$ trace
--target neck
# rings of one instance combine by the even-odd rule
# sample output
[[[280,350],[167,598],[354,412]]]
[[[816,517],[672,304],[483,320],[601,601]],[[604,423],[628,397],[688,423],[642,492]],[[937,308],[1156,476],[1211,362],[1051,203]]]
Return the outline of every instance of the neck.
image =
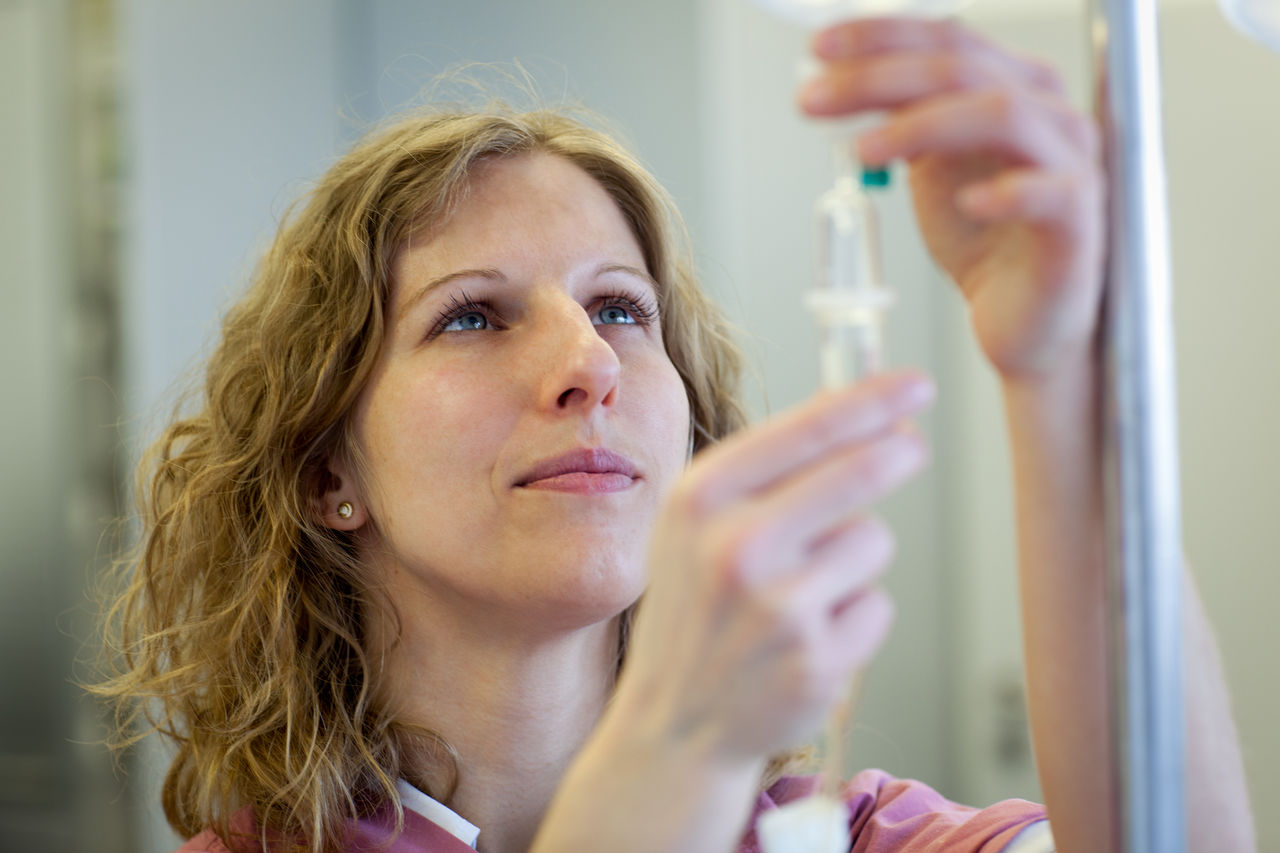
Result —
[[[457,786],[445,804],[482,829],[478,848],[487,853],[527,849],[565,770],[598,721],[612,688],[617,652],[617,618],[564,632],[538,633],[499,617],[486,618],[474,612],[464,617],[449,608],[400,607],[400,640],[387,646],[386,696],[398,719],[433,731],[457,752]],[[414,767],[413,781],[439,782],[442,778],[438,767]],[[441,795],[440,784],[434,784],[432,794]]]

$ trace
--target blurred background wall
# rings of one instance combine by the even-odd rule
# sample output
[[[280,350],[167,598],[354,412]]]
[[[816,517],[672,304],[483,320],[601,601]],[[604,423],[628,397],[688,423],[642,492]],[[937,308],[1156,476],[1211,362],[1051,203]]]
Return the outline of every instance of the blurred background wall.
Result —
[[[810,205],[830,180],[823,134],[793,113],[792,93],[806,36],[738,0],[620,3],[370,0],[231,0],[200,4],[147,0],[2,0],[0,9],[0,241],[4,303],[0,318],[3,510],[0,520],[0,850],[164,851],[174,844],[154,805],[164,757],[150,744],[132,760],[127,786],[110,769],[90,707],[72,688],[72,658],[92,637],[86,586],[110,547],[98,542],[138,450],[159,424],[287,207],[367,123],[418,99],[437,74],[459,63],[519,60],[546,100],[580,100],[609,119],[677,198],[690,222],[705,279],[741,326],[756,373],[747,392],[759,416],[810,394],[816,383],[816,349],[799,296],[812,281]],[[1280,344],[1270,325],[1280,313],[1280,250],[1271,203],[1279,188],[1280,115],[1274,108],[1280,60],[1229,32],[1207,0],[1181,0],[1164,4],[1167,133],[1174,231],[1186,539],[1211,616],[1218,627],[1245,747],[1263,849],[1280,849],[1280,819],[1260,808],[1280,796],[1280,682],[1273,603],[1280,599],[1277,455],[1270,444],[1280,428]],[[901,295],[889,327],[891,359],[935,372],[942,388],[938,410],[923,426],[936,448],[932,471],[884,507],[898,534],[901,555],[888,584],[900,604],[896,632],[872,671],[851,748],[853,761],[924,779],[956,799],[982,804],[1006,796],[1038,796],[1026,739],[1006,455],[997,389],[969,341],[962,303],[924,258],[899,181],[884,201],[888,277]],[[1080,104],[1086,103],[1088,55],[1081,4],[1064,0],[981,0],[966,17],[985,30],[1060,64]]]
[[[118,359],[120,215],[114,52],[116,21],[107,2],[0,2],[0,365],[0,553],[0,851],[126,850],[131,828],[124,790],[100,744],[101,730],[94,708],[73,684],[73,657],[92,655],[93,611],[86,598],[112,534],[103,523],[116,513],[120,478],[118,418],[122,379]]]

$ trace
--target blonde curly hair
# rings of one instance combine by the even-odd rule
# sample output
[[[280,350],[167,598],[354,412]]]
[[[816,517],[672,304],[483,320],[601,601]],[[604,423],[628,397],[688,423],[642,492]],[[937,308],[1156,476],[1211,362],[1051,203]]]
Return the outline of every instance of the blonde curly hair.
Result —
[[[377,700],[378,665],[367,657],[361,614],[384,608],[349,536],[322,524],[316,506],[329,483],[328,460],[358,457],[351,433],[351,410],[374,365],[383,338],[392,256],[413,232],[446,217],[467,191],[468,177],[480,161],[537,151],[565,158],[592,176],[614,199],[637,239],[657,288],[666,349],[688,392],[695,452],[745,424],[737,390],[741,360],[725,320],[694,279],[685,229],[671,199],[639,163],[607,135],[563,110],[516,112],[501,107],[475,111],[432,111],[401,118],[375,131],[333,166],[283,224],[244,297],[226,315],[195,414],[177,417],[146,454],[136,477],[142,532],[136,551],[119,563],[121,590],[107,610],[109,677],[90,688],[115,706],[115,746],[126,747],[154,730],[171,740],[176,751],[162,789],[165,814],[175,830],[188,837],[209,826],[232,845],[231,814],[249,807],[261,841],[288,838],[288,850],[340,851],[350,819],[390,806],[403,825],[394,782],[427,764],[449,782],[428,792],[446,801],[456,783],[456,761],[439,737],[391,718]],[[630,613],[622,618],[621,655]]]

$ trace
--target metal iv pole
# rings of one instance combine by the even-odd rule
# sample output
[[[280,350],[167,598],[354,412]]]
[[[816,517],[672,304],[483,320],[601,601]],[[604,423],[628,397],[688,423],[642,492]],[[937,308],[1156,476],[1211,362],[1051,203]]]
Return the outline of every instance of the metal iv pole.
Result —
[[[1185,724],[1181,632],[1181,533],[1168,224],[1162,134],[1156,0],[1090,0],[1095,45],[1097,109],[1104,135],[1109,197],[1109,243],[1105,316],[1106,401],[1103,408],[1110,554],[1109,581],[1114,745],[1122,849],[1129,853],[1183,853],[1186,849],[1185,782]]]

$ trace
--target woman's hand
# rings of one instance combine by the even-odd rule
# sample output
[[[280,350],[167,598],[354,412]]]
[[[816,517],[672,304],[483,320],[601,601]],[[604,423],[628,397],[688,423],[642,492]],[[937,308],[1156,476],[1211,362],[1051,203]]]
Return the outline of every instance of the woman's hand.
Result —
[[[969,305],[977,339],[997,371],[1007,380],[1040,379],[1064,365],[1092,357],[1103,278],[1104,183],[1101,174],[1099,137],[1093,122],[1070,106],[1056,73],[1044,64],[1015,55],[952,22],[886,19],[843,23],[817,35],[813,50],[825,64],[823,72],[800,92],[801,107],[812,116],[832,116],[887,109],[886,123],[860,140],[860,156],[874,166],[902,157],[908,162],[916,212],[926,244],[940,266],[957,282]]]
[[[729,850],[740,837],[768,757],[809,737],[846,690],[851,674],[871,658],[888,632],[893,608],[876,583],[890,560],[894,544],[884,524],[865,514],[870,505],[903,483],[926,462],[925,446],[905,422],[930,404],[934,388],[922,377],[900,372],[819,396],[773,420],[731,437],[697,457],[657,520],[649,554],[650,584],[636,617],[621,678],[601,721],[565,776],[539,833],[533,850]],[[625,803],[625,814],[599,808],[601,803]]]
[[[927,456],[923,441],[903,422],[927,406],[933,387],[919,375],[899,374],[879,377],[858,387],[823,394],[771,422],[728,439],[697,458],[657,522],[650,554],[651,584],[640,607],[615,705],[630,705],[626,712],[658,740],[722,766],[752,766],[811,735],[847,688],[851,672],[867,663],[887,634],[892,617],[891,603],[875,583],[890,561],[894,546],[887,526],[865,512],[922,467]]]
[[[800,94],[803,108],[813,115],[842,115],[867,110],[888,110],[885,126],[861,139],[861,156],[873,165],[904,157],[910,165],[912,190],[923,235],[937,262],[955,279],[967,300],[979,343],[1002,377],[1015,480],[1020,578],[1029,702],[1039,775],[1059,851],[1108,851],[1120,835],[1114,781],[1097,770],[1112,765],[1105,620],[1107,539],[1103,515],[1102,455],[1095,345],[1103,278],[1105,210],[1097,133],[1092,123],[1069,106],[1055,75],[1039,63],[1017,57],[949,22],[878,20],[836,26],[818,35],[814,50],[827,63],[823,74]],[[1253,836],[1242,764],[1212,636],[1190,593],[1186,634],[1188,703],[1188,824],[1192,849],[1252,850]]]

